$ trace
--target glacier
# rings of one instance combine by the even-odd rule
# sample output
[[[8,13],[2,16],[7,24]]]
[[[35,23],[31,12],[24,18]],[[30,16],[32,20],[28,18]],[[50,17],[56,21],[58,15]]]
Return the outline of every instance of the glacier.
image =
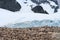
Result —
[[[41,27],[46,26],[53,27],[51,26],[56,27],[60,27],[60,21],[58,20],[43,20],[37,21],[39,20],[35,20],[33,21],[29,21],[20,23],[10,24],[9,24],[4,27],[13,28],[26,28],[37,27]]]

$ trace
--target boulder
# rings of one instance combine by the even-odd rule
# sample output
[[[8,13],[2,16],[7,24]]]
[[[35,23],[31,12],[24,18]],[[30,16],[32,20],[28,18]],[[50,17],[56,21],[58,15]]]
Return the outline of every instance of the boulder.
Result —
[[[21,9],[21,5],[15,0],[0,0],[0,8],[8,10],[14,12],[19,11]]]
[[[34,13],[40,13],[49,14],[40,6],[35,6],[35,7],[31,9]]]

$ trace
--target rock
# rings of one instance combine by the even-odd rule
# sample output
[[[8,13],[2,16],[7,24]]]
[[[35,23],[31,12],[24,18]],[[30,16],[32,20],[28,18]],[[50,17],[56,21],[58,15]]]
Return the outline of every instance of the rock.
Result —
[[[57,29],[60,29],[60,27],[55,27],[53,28],[53,27],[48,27],[48,26],[34,27],[34,28],[6,28],[4,27],[2,28],[0,27],[0,40],[60,40],[60,33],[57,32],[58,30]],[[55,30],[57,30],[56,33]],[[47,33],[45,31],[47,31]],[[45,31],[42,30],[45,30]],[[58,28],[56,29],[56,28]],[[54,31],[52,32],[52,31]],[[53,30],[52,29],[53,29]],[[51,31],[52,30],[52,31]],[[60,31],[60,30],[59,30]]]
[[[57,4],[58,6],[52,8],[55,8],[54,11],[55,14],[58,10],[59,8],[58,0],[49,0],[55,2],[56,6]]]
[[[35,7],[31,9],[34,13],[40,13],[49,14],[40,6],[35,6]]]
[[[49,0],[55,2],[57,4],[58,6],[58,4],[57,0]]]
[[[39,4],[47,2],[47,0],[30,0],[34,3]]]
[[[21,9],[21,5],[15,0],[0,0],[0,8],[8,10],[14,12],[19,11]]]
[[[55,13],[58,12],[59,6],[57,6],[54,11]]]

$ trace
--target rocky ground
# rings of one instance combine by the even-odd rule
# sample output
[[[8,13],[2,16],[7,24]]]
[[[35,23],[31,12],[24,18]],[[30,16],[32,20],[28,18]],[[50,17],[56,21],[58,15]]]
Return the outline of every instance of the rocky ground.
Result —
[[[60,40],[60,28],[58,27],[53,27],[43,26],[45,27],[41,27],[29,28],[0,28],[0,40]]]

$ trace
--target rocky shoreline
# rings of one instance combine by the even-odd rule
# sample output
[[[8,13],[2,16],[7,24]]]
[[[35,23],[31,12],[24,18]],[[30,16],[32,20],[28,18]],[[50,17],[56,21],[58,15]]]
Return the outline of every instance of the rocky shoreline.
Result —
[[[0,40],[59,40],[60,38],[59,34],[60,36],[60,27],[53,27],[43,26],[45,27],[40,27],[28,28],[1,28],[0,26]]]

